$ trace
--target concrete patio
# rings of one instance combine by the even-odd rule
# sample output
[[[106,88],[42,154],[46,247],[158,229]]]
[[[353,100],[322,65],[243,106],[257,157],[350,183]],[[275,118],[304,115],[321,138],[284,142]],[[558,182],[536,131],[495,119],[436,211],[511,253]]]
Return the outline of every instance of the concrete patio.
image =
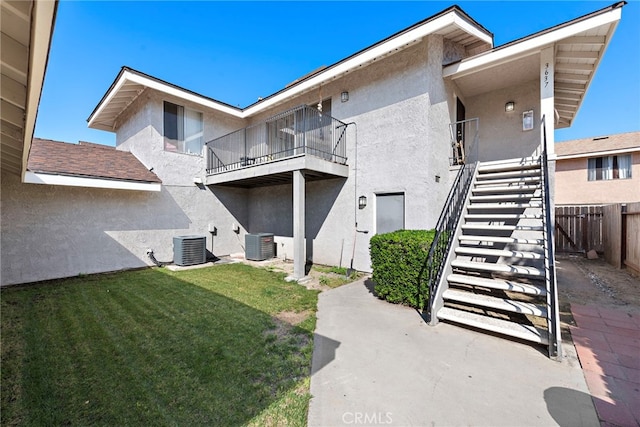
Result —
[[[309,426],[366,425],[427,426],[481,425],[502,426],[538,426],[563,425],[600,426],[598,417],[573,345],[564,344],[565,356],[560,363],[547,358],[545,349],[442,323],[433,328],[426,325],[415,310],[387,303],[375,297],[366,281],[358,281],[348,285],[320,294],[311,386],[312,397],[309,413]]]

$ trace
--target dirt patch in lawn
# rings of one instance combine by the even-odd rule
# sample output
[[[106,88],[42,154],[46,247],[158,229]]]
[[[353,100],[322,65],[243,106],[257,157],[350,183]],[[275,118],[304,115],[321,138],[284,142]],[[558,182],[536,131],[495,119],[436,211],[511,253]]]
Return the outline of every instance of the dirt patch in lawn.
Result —
[[[357,272],[354,276],[349,278],[344,275],[328,271],[332,268],[320,265],[314,265],[310,267],[307,265],[307,277],[300,284],[311,290],[326,291],[357,280],[365,276],[365,273]],[[293,274],[294,266],[292,261],[275,258],[263,261],[253,261],[242,258],[237,258],[237,260],[254,267],[267,269],[271,271],[282,272],[288,276]]]
[[[293,326],[300,324],[302,321],[306,320],[310,313],[309,309],[301,312],[285,311],[278,313],[275,317],[282,322],[286,323]]]

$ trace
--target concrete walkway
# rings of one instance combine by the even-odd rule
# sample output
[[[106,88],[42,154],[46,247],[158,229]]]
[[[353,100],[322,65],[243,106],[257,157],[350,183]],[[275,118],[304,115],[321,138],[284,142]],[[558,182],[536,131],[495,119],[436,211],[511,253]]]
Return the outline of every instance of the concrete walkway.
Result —
[[[618,310],[597,307],[571,304],[571,309],[576,326],[570,326],[572,338],[600,419],[604,425],[627,426],[640,426],[640,316]]]
[[[415,310],[382,301],[373,296],[363,280],[320,294],[313,360],[309,426],[372,425],[414,426],[551,426],[600,426],[598,418],[573,346],[564,345],[566,355],[560,363],[548,359],[545,348],[512,341],[443,323],[435,327],[428,327]]]

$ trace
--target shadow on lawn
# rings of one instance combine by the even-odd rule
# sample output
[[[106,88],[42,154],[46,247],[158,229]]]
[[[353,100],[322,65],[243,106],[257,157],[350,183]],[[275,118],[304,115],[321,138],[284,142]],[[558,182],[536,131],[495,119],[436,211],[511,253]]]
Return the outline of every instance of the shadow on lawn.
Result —
[[[155,269],[109,275],[91,276],[47,284],[2,289],[2,424],[53,425],[236,425],[249,423],[276,402],[305,393],[304,379],[310,375],[311,343],[312,332],[296,326],[288,328],[284,334],[273,316],[216,292]],[[302,424],[306,421],[307,395],[298,404]]]

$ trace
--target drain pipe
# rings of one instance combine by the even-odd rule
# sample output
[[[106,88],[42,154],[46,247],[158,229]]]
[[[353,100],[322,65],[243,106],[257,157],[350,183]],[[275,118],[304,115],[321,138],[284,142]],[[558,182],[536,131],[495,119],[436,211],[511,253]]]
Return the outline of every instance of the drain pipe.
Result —
[[[153,263],[154,264],[159,267],[162,267],[166,265],[171,264],[158,261],[155,257],[154,252],[152,249],[147,249],[146,252],[149,258]]]

